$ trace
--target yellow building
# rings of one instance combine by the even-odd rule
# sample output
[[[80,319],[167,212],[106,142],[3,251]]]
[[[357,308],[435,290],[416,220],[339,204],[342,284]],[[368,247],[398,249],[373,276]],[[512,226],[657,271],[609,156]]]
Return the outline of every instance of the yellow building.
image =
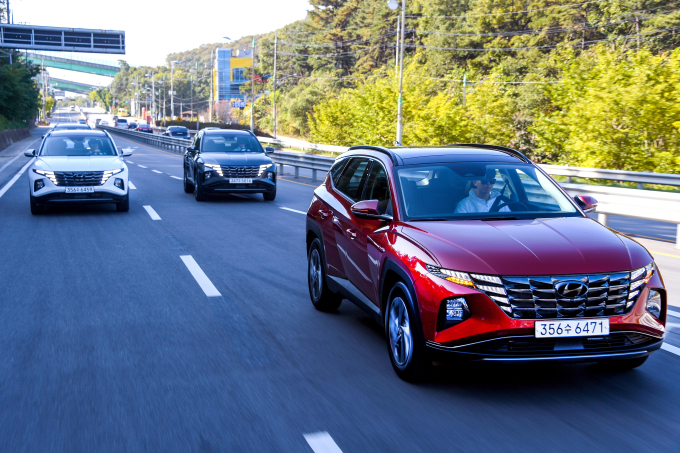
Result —
[[[240,93],[240,86],[244,83],[250,81],[247,77],[248,69],[252,67],[253,61],[251,50],[239,50],[235,52],[236,56],[232,56],[232,49],[226,48],[217,48],[214,64],[214,101],[245,100],[245,95]]]

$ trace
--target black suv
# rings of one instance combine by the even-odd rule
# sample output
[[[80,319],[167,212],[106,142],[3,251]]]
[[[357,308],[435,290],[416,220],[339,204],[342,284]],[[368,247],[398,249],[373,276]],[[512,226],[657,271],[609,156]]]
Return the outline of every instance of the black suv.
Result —
[[[207,193],[262,193],[265,200],[272,201],[276,198],[276,166],[267,154],[274,151],[268,146],[265,150],[251,131],[227,130],[202,130],[194,137],[192,145],[188,147],[184,155],[184,189],[186,193],[194,193],[197,201],[205,201]]]

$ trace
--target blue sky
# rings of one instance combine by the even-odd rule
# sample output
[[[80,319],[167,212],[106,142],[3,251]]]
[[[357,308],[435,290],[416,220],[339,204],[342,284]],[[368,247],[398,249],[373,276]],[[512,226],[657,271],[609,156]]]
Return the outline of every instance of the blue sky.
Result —
[[[173,0],[142,2],[133,2],[117,0],[10,0],[10,8],[14,11],[14,23],[28,23],[33,25],[120,30],[126,31],[127,54],[121,57],[108,55],[84,54],[92,57],[107,60],[124,59],[133,65],[163,65],[167,53],[192,49],[204,43],[219,42],[224,35],[236,40],[243,36],[272,31],[297,20],[303,19],[310,8],[308,0],[255,0],[225,1],[205,0],[183,1]],[[87,83],[107,84],[109,78],[70,73],[66,71],[49,70],[53,77],[63,78],[68,75],[70,79]]]

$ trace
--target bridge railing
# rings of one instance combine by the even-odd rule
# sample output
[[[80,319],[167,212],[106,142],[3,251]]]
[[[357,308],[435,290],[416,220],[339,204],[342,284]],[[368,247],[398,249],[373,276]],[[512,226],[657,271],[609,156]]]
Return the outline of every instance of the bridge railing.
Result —
[[[680,239],[680,193],[667,192],[584,184],[567,183],[559,184],[571,195],[590,195],[598,200],[597,214],[599,223],[607,225],[610,215],[614,215],[676,224],[678,229],[677,239]],[[548,165],[540,165],[548,174],[592,179],[624,181],[640,184],[660,184],[670,186],[680,186],[680,175],[655,173],[609,170]],[[312,182],[318,181],[318,171],[325,175],[335,160],[335,157],[294,152],[277,151],[271,154],[281,173],[286,166],[294,168],[294,176],[299,178],[299,169],[307,169],[312,171]],[[104,126],[99,128],[182,154],[191,141],[188,139],[174,138]],[[257,137],[264,144],[280,144],[280,140]],[[675,245],[680,249],[680,241]]]

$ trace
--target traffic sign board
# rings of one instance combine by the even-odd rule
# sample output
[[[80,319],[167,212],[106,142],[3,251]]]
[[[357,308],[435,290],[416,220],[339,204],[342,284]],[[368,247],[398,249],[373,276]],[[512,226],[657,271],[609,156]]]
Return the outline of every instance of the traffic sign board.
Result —
[[[231,104],[233,108],[245,108],[246,106],[246,102],[242,101],[238,102],[232,102],[232,104]]]

